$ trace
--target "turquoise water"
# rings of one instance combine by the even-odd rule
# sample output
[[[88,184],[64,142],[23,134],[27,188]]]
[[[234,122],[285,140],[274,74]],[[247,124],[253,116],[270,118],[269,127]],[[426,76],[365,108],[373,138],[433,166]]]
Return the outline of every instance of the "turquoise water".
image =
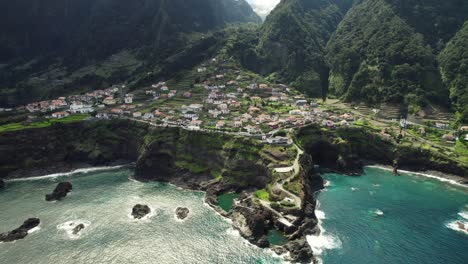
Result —
[[[284,234],[281,232],[273,229],[268,232],[267,237],[268,240],[271,245],[285,245],[288,241]]]
[[[125,169],[111,171],[97,172],[53,179],[17,182],[11,182],[6,190],[0,191],[0,233],[19,227],[24,220],[30,217],[39,217],[41,221],[40,230],[33,232],[24,239],[11,243],[0,243],[0,263],[16,264],[53,264],[134,263],[142,264],[149,263],[167,264],[172,263],[282,263],[279,259],[273,257],[268,252],[247,244],[228,223],[202,202],[204,193],[181,190],[170,185],[158,183],[141,183],[127,180],[132,171]],[[44,200],[44,195],[52,191],[58,182],[66,180],[72,181],[74,191],[61,202],[49,203]],[[138,203],[146,203],[156,212],[149,219],[138,221],[130,218],[131,208]],[[79,237],[74,237],[64,229],[64,224],[71,221],[84,223],[88,226]],[[174,211],[179,205],[190,208],[190,215],[186,221],[178,221],[174,216]]]
[[[222,208],[224,211],[229,212],[233,205],[234,199],[238,198],[239,196],[239,194],[233,193],[224,193],[226,194],[222,194],[217,197],[218,201],[218,206]]]
[[[323,236],[310,238],[319,250],[323,250],[321,257],[324,263],[360,263],[385,263],[464,264],[468,263],[468,234],[449,228],[454,221],[467,221],[468,207],[468,189],[461,187],[456,187],[439,181],[418,176],[400,176],[396,177],[385,171],[373,168],[367,168],[364,175],[360,177],[349,177],[333,174],[323,175],[332,184],[319,195],[320,207],[318,214],[322,220],[322,226],[325,231]]]

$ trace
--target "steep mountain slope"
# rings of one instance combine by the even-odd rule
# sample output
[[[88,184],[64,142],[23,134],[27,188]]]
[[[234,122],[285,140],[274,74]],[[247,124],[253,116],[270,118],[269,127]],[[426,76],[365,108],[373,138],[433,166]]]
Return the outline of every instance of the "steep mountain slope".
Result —
[[[0,63],[3,67],[0,77],[0,88],[16,91],[19,86],[27,90],[35,86],[29,82],[24,82],[27,78],[35,77],[41,80],[47,79],[47,84],[42,83],[36,86],[49,86],[51,82],[71,82],[63,79],[72,75],[77,70],[89,65],[96,66],[99,62],[106,65],[105,74],[86,74],[82,72],[101,71],[85,69],[72,81],[85,78],[80,83],[86,84],[86,79],[93,80],[93,84],[108,80],[112,81],[112,75],[127,77],[142,67],[148,71],[156,64],[183,51],[185,47],[198,42],[205,42],[210,36],[199,35],[223,28],[227,23],[248,22],[260,23],[260,19],[254,12],[245,0],[143,0],[137,1],[115,0],[51,0],[46,2],[34,0],[24,0],[12,1],[0,0],[0,20],[2,27],[0,34]],[[35,96],[43,96],[42,91],[37,93],[32,89]],[[43,75],[53,67],[53,74]],[[2,98],[0,104],[10,100]],[[118,54],[116,58],[109,58],[109,56]],[[13,102],[17,96],[10,95]],[[20,85],[17,81],[23,81]]]
[[[364,0],[349,11],[330,40],[327,47],[327,57],[330,64],[330,94],[351,101],[359,101],[371,104],[386,102],[400,103],[404,102],[410,106],[410,110],[416,111],[429,103],[435,103],[445,105],[449,103],[447,90],[442,83],[437,61],[437,55],[440,48],[457,30],[468,16],[468,3],[455,0],[441,1],[397,0]]]
[[[468,124],[468,20],[461,29],[446,46],[439,56],[439,60],[443,79],[450,92],[450,97],[456,110],[459,112],[459,118],[462,123]]]
[[[321,96],[326,88],[328,76],[328,69],[324,57],[324,48],[330,36],[342,18],[344,13],[354,1],[349,0],[345,1],[313,0],[283,0],[266,19],[259,32],[259,42],[251,49],[247,51],[248,57],[243,59],[246,66],[263,74],[272,76],[279,82],[289,82],[295,87],[313,96]]]

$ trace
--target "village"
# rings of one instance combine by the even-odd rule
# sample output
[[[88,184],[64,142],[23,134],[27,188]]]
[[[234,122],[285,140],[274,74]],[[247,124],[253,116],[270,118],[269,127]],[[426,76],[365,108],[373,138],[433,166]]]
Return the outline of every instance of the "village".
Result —
[[[425,125],[418,124],[409,120],[397,118],[377,118],[377,109],[370,116],[355,110],[351,106],[337,107],[337,104],[323,102],[309,98],[284,84],[272,84],[257,75],[240,69],[235,63],[217,58],[213,58],[172,80],[159,82],[130,92],[125,84],[114,85],[106,89],[95,90],[87,93],[32,103],[12,109],[0,109],[0,111],[21,112],[29,113],[27,122],[36,122],[44,119],[60,121],[75,116],[85,119],[113,119],[117,118],[128,119],[161,127],[178,127],[189,130],[227,133],[256,138],[270,144],[291,145],[291,139],[287,137],[287,130],[311,124],[317,124],[329,129],[334,129],[341,126],[371,126],[381,130],[381,136],[391,141],[399,130],[415,127],[417,136],[424,136],[426,130],[432,130]],[[468,126],[462,127],[457,131],[449,130],[448,121],[443,123],[434,123],[432,128],[440,130],[436,135],[446,143],[455,142],[460,134],[467,137]],[[392,126],[394,131],[389,130]]]
[[[128,93],[126,85],[114,85],[106,89],[89,92],[84,94],[58,98],[54,100],[36,102],[14,109],[18,111],[26,110],[31,115],[27,117],[31,120],[39,119],[38,114],[49,119],[63,119],[73,115],[88,115],[88,118],[102,119],[125,118],[148,123],[154,126],[169,127],[167,126],[179,127],[190,130],[201,130],[235,134],[252,137],[263,140],[271,144],[290,145],[292,141],[281,131],[313,123],[320,124],[329,128],[337,126],[348,126],[356,120],[352,114],[343,112],[334,113],[321,108],[319,104],[285,85],[271,85],[266,82],[259,81],[260,77],[249,74],[243,75],[241,71],[234,67],[228,67],[223,63],[214,58],[193,70],[194,80],[187,82],[185,86],[175,82],[163,81]]]

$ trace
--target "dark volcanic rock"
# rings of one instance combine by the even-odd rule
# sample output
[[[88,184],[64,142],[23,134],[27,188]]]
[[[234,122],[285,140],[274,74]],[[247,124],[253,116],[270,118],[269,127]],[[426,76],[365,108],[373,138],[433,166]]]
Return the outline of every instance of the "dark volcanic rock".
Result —
[[[313,253],[311,248],[309,245],[304,236],[304,238],[298,239],[287,244],[286,247],[290,253],[290,256],[294,263],[310,263],[311,259],[313,259]]]
[[[47,194],[46,197],[46,201],[56,201],[60,200],[65,197],[66,197],[68,193],[72,190],[72,186],[70,182],[60,182],[51,194]]]
[[[186,218],[187,218],[187,217],[189,213],[190,212],[188,208],[182,207],[178,207],[175,212],[178,219],[182,220]]]
[[[28,234],[28,231],[36,227],[40,224],[40,220],[37,218],[30,218],[25,221],[20,227],[9,232],[0,234],[0,242],[10,242],[21,239],[25,238]]]
[[[6,187],[6,183],[2,180],[0,178],[0,189],[2,189]]]
[[[76,235],[80,232],[85,228],[85,225],[81,223],[82,224],[77,225],[73,230],[72,232],[74,234],[72,235]]]
[[[142,218],[151,212],[151,209],[146,205],[144,205],[138,204],[134,206],[132,210],[132,216],[136,219],[140,219]]]

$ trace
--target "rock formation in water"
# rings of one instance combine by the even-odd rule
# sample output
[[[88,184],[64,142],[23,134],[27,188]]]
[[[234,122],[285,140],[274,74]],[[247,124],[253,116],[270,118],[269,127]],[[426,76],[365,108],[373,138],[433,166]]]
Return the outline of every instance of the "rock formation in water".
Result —
[[[60,200],[65,197],[66,197],[68,193],[72,190],[72,186],[70,182],[62,182],[60,183],[59,183],[51,194],[47,194],[45,199],[47,200],[45,201],[56,201]]]
[[[12,231],[0,234],[0,242],[10,242],[21,239],[25,238],[28,234],[28,231],[36,227],[40,224],[40,220],[37,218],[28,218],[19,228],[12,230]]]
[[[178,219],[183,220],[188,217],[189,212],[190,212],[188,208],[182,207],[178,207],[175,212]]]
[[[0,189],[2,189],[6,187],[6,183],[2,180],[0,178]]]
[[[136,219],[141,219],[152,211],[151,210],[148,205],[145,205],[138,204],[134,206],[132,210],[132,216]]]
[[[72,233],[74,235],[76,235],[82,231],[85,227],[85,225],[81,223],[82,224],[79,224],[73,228]]]

